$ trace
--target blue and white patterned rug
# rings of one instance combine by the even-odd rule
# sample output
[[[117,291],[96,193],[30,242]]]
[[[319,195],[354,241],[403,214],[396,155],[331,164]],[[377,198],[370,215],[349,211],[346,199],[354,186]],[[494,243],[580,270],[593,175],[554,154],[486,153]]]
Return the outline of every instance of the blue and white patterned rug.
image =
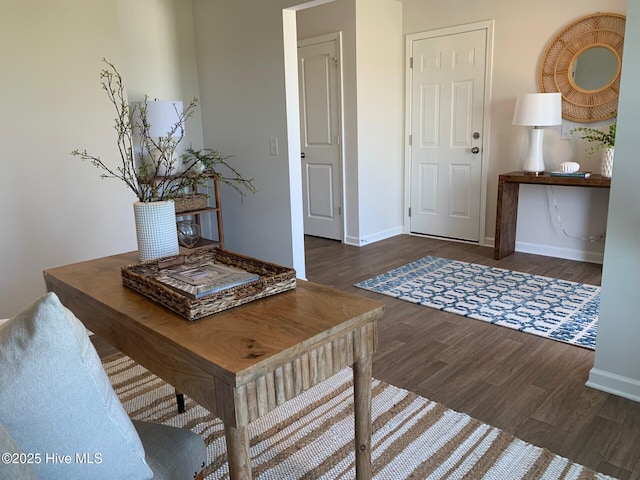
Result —
[[[431,256],[427,256],[416,261],[356,284],[357,287],[433,308],[575,345],[595,349],[600,295],[600,287]]]

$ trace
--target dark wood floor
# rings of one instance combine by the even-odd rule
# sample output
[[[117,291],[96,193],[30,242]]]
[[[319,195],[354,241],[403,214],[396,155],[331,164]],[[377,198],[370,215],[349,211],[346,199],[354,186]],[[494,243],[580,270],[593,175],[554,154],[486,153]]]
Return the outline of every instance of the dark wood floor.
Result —
[[[427,255],[432,255],[585,283],[600,285],[601,265],[516,253],[500,261],[493,260],[490,248],[405,235],[361,247],[348,246],[334,241],[310,237],[305,238],[307,279],[373,298],[386,303],[386,312],[379,324],[379,347],[374,359],[373,373],[376,378],[413,392],[508,432],[520,438],[596,470],[623,479],[640,479],[640,404],[585,387],[594,357],[593,351],[405,302],[353,287],[357,282]],[[97,340],[98,349],[103,357],[114,350]]]
[[[373,373],[376,378],[411,391],[506,431],[522,439],[601,472],[624,479],[640,479],[640,404],[584,386],[595,357],[593,351],[405,302],[354,287],[354,283],[427,255],[431,255],[586,283],[600,285],[601,265],[519,253],[498,261],[493,260],[491,248],[404,235],[362,247],[347,246],[335,241],[306,237],[307,279],[380,300],[386,304],[386,312],[379,324],[379,348],[374,358]]]

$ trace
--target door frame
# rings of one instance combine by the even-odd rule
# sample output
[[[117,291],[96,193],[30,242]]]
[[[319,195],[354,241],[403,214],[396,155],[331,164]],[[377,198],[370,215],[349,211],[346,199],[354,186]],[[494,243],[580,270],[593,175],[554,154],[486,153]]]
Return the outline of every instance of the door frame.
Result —
[[[405,155],[405,188],[404,233],[411,235],[409,209],[411,205],[411,147],[409,139],[411,134],[412,96],[412,88],[411,59],[413,55],[413,42],[426,39],[449,35],[465,33],[472,31],[485,30],[487,35],[485,73],[485,83],[483,117],[481,176],[481,196],[479,226],[479,242],[451,239],[446,240],[466,243],[488,245],[486,234],[487,183],[490,152],[490,112],[492,85],[493,68],[494,20],[482,21],[406,35],[405,58],[405,144],[404,149]],[[414,234],[412,235],[428,236],[430,235]]]
[[[340,235],[342,244],[346,242],[345,234],[346,228],[347,209],[345,204],[346,194],[346,185],[344,175],[345,167],[344,162],[345,156],[344,133],[343,68],[342,31],[297,40],[297,48],[336,40],[338,57],[337,61],[338,75],[338,87],[337,91],[338,97],[338,122],[339,146],[338,153],[339,157],[338,162],[339,188],[341,211],[341,221],[340,223],[341,231]],[[302,184],[302,177],[299,182]],[[301,89],[300,84],[297,89]]]

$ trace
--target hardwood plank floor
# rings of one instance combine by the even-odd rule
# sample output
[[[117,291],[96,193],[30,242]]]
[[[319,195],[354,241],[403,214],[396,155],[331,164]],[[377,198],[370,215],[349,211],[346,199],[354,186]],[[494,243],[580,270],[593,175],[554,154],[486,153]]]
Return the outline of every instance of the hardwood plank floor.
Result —
[[[640,479],[640,404],[584,386],[595,357],[592,351],[398,300],[354,287],[357,282],[427,255],[432,255],[596,285],[600,285],[601,265],[518,253],[499,261],[493,260],[491,248],[406,235],[401,235],[363,247],[348,246],[335,241],[311,237],[305,237],[307,279],[376,299],[386,304],[386,312],[379,324],[379,348],[374,357],[373,374],[378,379],[413,392],[508,432],[520,438],[596,470],[623,479]],[[95,343],[102,356],[114,353],[114,349],[97,339]]]
[[[387,310],[379,325],[379,348],[374,358],[373,375],[383,381],[411,391],[506,431],[528,442],[545,448],[601,472],[623,479],[640,479],[640,404],[584,386],[595,357],[592,351],[399,300],[353,287],[357,282],[427,255],[432,255],[590,284],[600,285],[602,265],[517,253],[499,261],[493,260],[491,248],[406,235],[402,235],[362,247],[355,247],[324,239],[307,237],[305,241],[308,280],[326,284],[385,302]]]

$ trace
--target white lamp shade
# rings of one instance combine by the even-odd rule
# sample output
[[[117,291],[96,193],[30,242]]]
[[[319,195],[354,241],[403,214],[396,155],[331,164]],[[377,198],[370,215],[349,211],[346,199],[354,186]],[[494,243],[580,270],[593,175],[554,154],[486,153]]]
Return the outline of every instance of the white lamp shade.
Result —
[[[513,125],[528,126],[550,126],[561,125],[562,121],[562,110],[561,93],[534,93],[532,94],[522,94],[517,99],[513,119]]]
[[[176,124],[180,122],[180,116],[183,111],[183,103],[180,101],[147,101],[147,121],[150,125],[149,132],[149,137],[166,137]],[[180,136],[183,132],[183,127],[181,124],[176,130],[173,136]]]

